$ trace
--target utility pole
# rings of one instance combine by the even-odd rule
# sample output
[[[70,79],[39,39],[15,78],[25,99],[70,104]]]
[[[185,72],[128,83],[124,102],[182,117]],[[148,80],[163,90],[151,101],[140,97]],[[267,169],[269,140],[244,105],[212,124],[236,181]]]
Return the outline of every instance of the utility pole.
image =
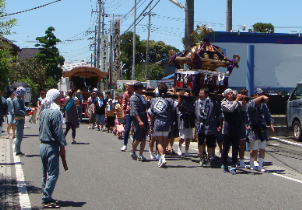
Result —
[[[133,38],[133,57],[132,72],[132,80],[135,80],[135,61],[136,45],[136,5],[137,7],[136,2],[136,0],[135,0],[134,11],[134,23]]]
[[[95,26],[95,32],[94,47],[94,67],[96,67],[97,52],[97,26]]]
[[[226,13],[226,31],[227,31],[231,32],[232,30],[232,0],[227,0]]]
[[[102,6],[102,0],[98,0],[99,5],[98,16],[98,27],[97,34],[98,32],[97,39],[97,63],[96,68],[99,69],[100,69],[100,42],[101,26],[101,22]]]
[[[151,21],[151,4],[150,6],[149,17],[148,32],[147,44],[146,55],[146,69],[145,76],[145,80],[147,80],[148,68],[149,52],[149,41],[150,37]]]
[[[110,79],[109,89],[111,89],[112,85],[112,75],[113,63],[114,59],[113,50],[113,41],[114,25],[114,13],[113,11],[113,16],[111,25],[110,26],[110,34],[111,32],[110,39],[111,39],[110,44],[111,48],[110,46],[110,71],[109,75]]]
[[[186,0],[185,20],[186,24],[185,31],[185,48],[189,47],[190,45],[194,44],[194,37],[191,35],[194,31],[194,0]]]

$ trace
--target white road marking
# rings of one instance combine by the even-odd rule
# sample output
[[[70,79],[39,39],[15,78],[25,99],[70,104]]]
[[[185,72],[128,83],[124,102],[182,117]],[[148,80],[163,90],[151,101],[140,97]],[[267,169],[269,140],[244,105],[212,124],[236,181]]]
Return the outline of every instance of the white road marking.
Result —
[[[302,184],[302,181],[297,179],[293,178],[283,175],[276,173],[270,173],[270,174],[284,178],[289,180],[297,182],[301,184]]]
[[[17,184],[18,189],[19,193],[19,199],[21,210],[32,210],[31,205],[27,189],[23,171],[21,163],[20,157],[15,155],[15,144],[13,143],[12,145],[14,162],[15,164],[15,168]]]
[[[293,142],[291,141],[286,140],[275,137],[269,137],[272,139],[285,143],[293,145],[302,147],[302,144]]]
[[[297,179],[284,175],[280,174],[273,172],[275,173],[268,173],[276,176],[277,176],[293,181],[297,182],[301,184],[302,184],[302,180]],[[191,141],[190,148],[191,149],[192,149],[196,151],[198,151],[198,148],[194,148],[192,143]],[[266,167],[267,170],[270,171],[268,170],[272,170],[276,169],[276,168],[268,167]],[[293,142],[292,142],[285,140],[283,140],[287,142],[285,143],[289,142],[294,144],[298,144]],[[279,140],[279,139],[275,137],[271,137],[272,139]],[[216,149],[216,152],[220,150]],[[279,167],[277,166],[277,170]],[[302,145],[298,145],[301,146],[302,146]]]

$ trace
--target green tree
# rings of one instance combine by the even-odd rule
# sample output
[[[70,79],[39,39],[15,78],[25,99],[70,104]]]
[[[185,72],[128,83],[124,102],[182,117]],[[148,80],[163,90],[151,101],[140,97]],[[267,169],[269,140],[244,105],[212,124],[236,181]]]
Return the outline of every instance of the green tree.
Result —
[[[271,23],[267,23],[257,22],[259,23],[255,23],[253,26],[253,31],[255,32],[270,33],[274,33],[274,27]]]
[[[45,32],[46,35],[42,37],[38,37],[35,39],[39,41],[39,44],[34,45],[39,48],[40,46],[39,51],[35,56],[36,57],[46,66],[46,74],[48,77],[52,77],[54,81],[59,81],[59,80],[62,76],[63,69],[62,68],[63,64],[64,65],[65,58],[59,54],[59,50],[55,47],[58,42],[60,42],[60,39],[57,39],[53,32],[56,29],[53,27],[49,27]],[[57,86],[52,86],[55,87]]]
[[[8,35],[12,34],[11,30],[10,29],[14,26],[16,25],[17,21],[16,19],[10,19],[3,17],[2,17],[0,23],[0,32],[1,38],[4,35]],[[0,15],[3,16],[4,16],[8,13],[5,12],[5,4],[6,0],[0,0]]]
[[[33,94],[38,95],[40,91],[53,87],[50,85],[52,85],[51,81],[52,77],[48,77],[46,74],[46,66],[37,58],[30,58],[25,61],[21,60],[18,61],[18,64],[12,66],[9,76],[10,81],[22,81],[27,83],[31,86],[31,90]]]
[[[158,80],[163,78],[164,74],[163,70],[161,66],[156,64],[157,63],[148,63],[148,79],[151,80]],[[136,80],[143,81],[145,81],[146,65],[146,63],[141,63],[136,65],[135,72]]]
[[[122,34],[120,39],[121,41],[120,45],[121,55],[121,60],[124,65],[125,63],[124,69],[126,69],[126,73],[125,77],[126,79],[130,79],[132,78],[132,74],[133,56],[133,32],[130,32],[130,31],[123,34]],[[142,42],[141,43],[140,38],[137,34],[136,36],[136,47],[135,64],[138,64],[143,62],[144,60],[142,52],[146,49]]]
[[[9,43],[7,43],[3,37],[3,35],[8,35],[12,34],[11,29],[12,27],[16,25],[17,22],[16,19],[10,19],[4,18],[2,17],[0,21],[0,76],[0,90],[4,90],[5,86],[9,85],[8,84],[8,74],[10,67],[10,66],[14,61],[15,57],[12,54],[12,49]],[[4,15],[6,14],[5,9],[5,0],[0,0],[0,15]]]
[[[201,40],[209,34],[211,33],[212,35],[212,41],[214,41],[215,35],[215,33],[212,28],[207,27],[209,26],[203,25],[201,26],[197,25],[196,30],[190,35],[194,37],[194,43],[198,43],[202,41]],[[182,38],[182,42],[185,46],[185,38]]]
[[[179,49],[169,45],[167,45],[162,41],[155,42],[154,40],[150,40],[149,43],[149,58],[148,62],[149,62],[153,63],[169,57],[169,51],[172,50],[176,53],[180,52],[179,51]],[[146,60],[146,56],[147,40],[141,40],[142,43],[145,48],[146,49],[143,49],[142,53],[144,60]]]

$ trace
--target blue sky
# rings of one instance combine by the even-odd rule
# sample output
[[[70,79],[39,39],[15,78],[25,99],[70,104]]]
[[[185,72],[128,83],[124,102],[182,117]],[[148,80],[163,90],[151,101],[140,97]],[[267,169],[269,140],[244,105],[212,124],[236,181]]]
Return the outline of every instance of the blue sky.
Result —
[[[83,59],[90,62],[90,56],[93,51],[88,47],[92,42],[88,39],[94,36],[93,30],[97,22],[97,14],[91,12],[97,10],[97,0],[62,0],[56,3],[51,4],[45,7],[7,17],[17,19],[18,23],[12,30],[16,34],[5,37],[13,41],[21,48],[33,48],[36,37],[45,35],[45,30],[50,26],[56,27],[55,35],[64,42],[57,45],[60,51],[60,54],[64,56],[66,61],[79,61]],[[290,0],[286,1],[282,0],[233,0],[233,29],[238,31],[244,24],[248,30],[254,23],[259,22],[272,23],[275,27],[275,33],[296,33],[302,30],[301,16],[302,0]],[[174,46],[183,51],[181,39],[184,35],[185,21],[184,23],[185,14],[184,10],[177,7],[168,0],[160,0],[156,7],[152,10],[155,16],[151,18],[152,30],[150,40],[163,41],[167,44]],[[225,31],[226,13],[226,0],[213,0],[209,1],[201,0],[195,0],[195,26],[203,24],[213,28],[214,31]],[[112,15],[113,11],[117,15],[122,16],[121,32],[123,33],[133,22],[134,17],[132,11],[128,17],[123,16],[128,13],[134,5],[134,0],[105,0],[105,13]],[[55,1],[56,0],[6,0],[6,12],[9,14],[29,9]],[[137,33],[142,40],[147,38],[147,30],[148,18],[146,17],[141,21],[137,27]],[[137,11],[137,17],[152,0],[137,0],[139,7]],[[108,28],[111,17],[104,18]],[[184,5],[186,0],[176,0]],[[152,5],[156,4],[159,0],[154,0]]]

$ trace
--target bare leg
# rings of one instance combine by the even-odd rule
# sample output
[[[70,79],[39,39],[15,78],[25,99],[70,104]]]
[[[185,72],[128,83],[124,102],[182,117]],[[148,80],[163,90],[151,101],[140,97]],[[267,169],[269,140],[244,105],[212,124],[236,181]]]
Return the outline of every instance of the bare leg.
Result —
[[[185,150],[189,150],[190,141],[191,139],[190,138],[186,138],[186,141]]]
[[[179,142],[179,143],[180,148],[184,142],[184,139],[180,139]]]
[[[140,155],[143,155],[144,147],[145,149],[146,139],[142,139],[141,141],[140,148]]]
[[[12,127],[12,124],[8,124],[7,127],[7,134],[6,138],[10,138],[9,137],[10,128]]]
[[[198,147],[200,158],[203,158],[203,153],[204,149],[203,145],[198,145]]]
[[[135,140],[132,145],[133,145],[132,150],[133,153],[137,152],[136,151],[136,149],[138,145],[140,142],[141,141],[137,141]]]
[[[151,141],[149,143],[149,153],[153,153],[154,145],[154,143],[156,139],[157,138],[152,136]]]
[[[169,150],[172,151],[174,142],[174,138],[170,138],[169,141]]]
[[[215,147],[214,147],[209,148],[208,146],[207,150],[208,154],[208,160],[211,160],[211,158],[214,152]]]
[[[16,129],[16,125],[14,124],[12,124],[13,136],[14,139],[15,137]]]
[[[244,140],[240,140],[240,146],[239,153],[239,157],[242,161],[244,159],[245,149],[245,141]]]

